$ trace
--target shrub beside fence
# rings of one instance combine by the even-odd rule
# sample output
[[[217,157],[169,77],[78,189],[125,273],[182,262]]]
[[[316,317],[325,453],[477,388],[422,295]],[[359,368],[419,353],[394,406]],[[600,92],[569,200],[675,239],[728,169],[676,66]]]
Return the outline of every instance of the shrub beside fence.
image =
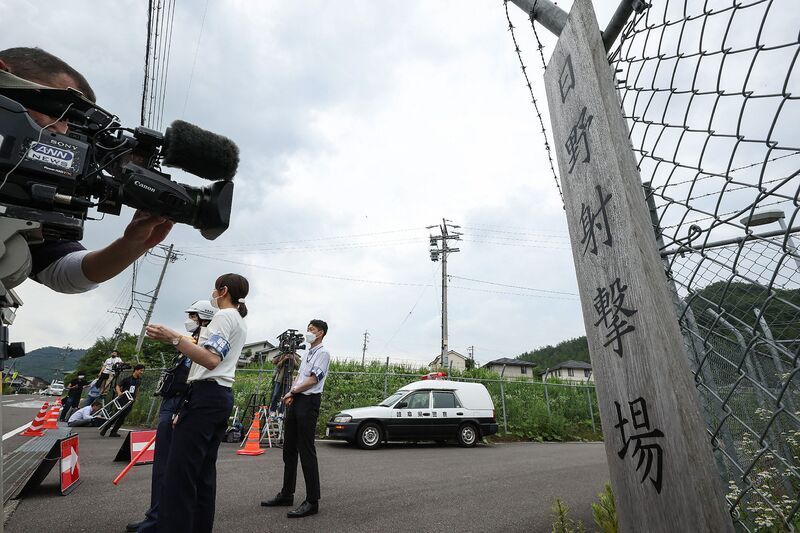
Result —
[[[594,386],[581,384],[577,385],[563,383],[499,379],[497,375],[481,370],[461,372],[453,371],[449,378],[456,381],[470,381],[485,384],[493,399],[500,437],[541,441],[590,440],[603,440]],[[376,363],[366,366],[334,363],[326,382],[318,425],[318,434],[323,435],[326,422],[339,411],[349,408],[375,405],[401,387],[417,380],[430,370],[386,366]],[[252,393],[269,397],[273,370],[266,368],[247,368],[237,371],[234,393],[235,405],[243,412]],[[143,378],[140,396],[128,418],[128,423],[152,427],[156,425],[160,398],[152,396],[161,369],[147,369]]]

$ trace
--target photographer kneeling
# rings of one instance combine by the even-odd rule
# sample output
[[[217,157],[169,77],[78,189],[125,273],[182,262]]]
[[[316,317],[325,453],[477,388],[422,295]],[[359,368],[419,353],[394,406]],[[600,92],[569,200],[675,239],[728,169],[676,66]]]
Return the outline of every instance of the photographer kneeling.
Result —
[[[62,240],[46,240],[42,243],[30,246],[32,265],[30,277],[56,291],[63,293],[79,293],[91,290],[120,273],[148,250],[165,239],[174,224],[165,218],[137,211],[121,237],[106,247],[95,251],[87,251],[78,241]],[[61,59],[41,49],[17,47],[0,51],[0,69],[23,79],[53,88],[73,88],[79,90],[88,100],[95,101],[95,94],[85,77]],[[58,133],[68,133],[69,127],[68,122],[28,108],[28,114],[34,122],[43,128]]]
[[[187,381],[193,361],[178,350],[170,368],[165,370],[155,392],[162,397],[156,436],[151,485],[151,503],[143,521],[130,523],[125,527],[128,532],[138,531],[142,533],[156,531],[157,526],[162,484],[166,469],[173,430],[173,417],[178,413],[187,393],[188,385]],[[198,343],[201,333],[207,327],[213,318],[216,310],[207,300],[201,300],[194,303],[185,311],[188,316],[185,322],[185,328],[194,344]]]
[[[224,274],[216,280],[210,300],[211,305],[219,309],[207,328],[208,338],[200,338],[197,345],[179,333],[160,325],[147,326],[147,337],[164,342],[171,342],[177,350],[193,361],[188,378],[189,387],[183,404],[173,422],[174,426],[165,475],[161,489],[161,500],[158,513],[158,532],[212,532],[215,512],[216,484],[216,462],[219,445],[233,407],[232,387],[237,363],[246,339],[247,327],[243,319],[247,314],[245,299],[249,291],[249,284],[246,278],[237,274]]]

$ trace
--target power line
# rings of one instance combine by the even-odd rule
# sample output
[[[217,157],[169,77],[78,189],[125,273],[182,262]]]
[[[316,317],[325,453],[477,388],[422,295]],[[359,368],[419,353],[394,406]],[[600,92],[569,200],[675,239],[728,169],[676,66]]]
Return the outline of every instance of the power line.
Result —
[[[229,245],[224,247],[227,249],[241,248],[248,249],[259,246],[267,246],[285,244],[291,244],[317,242],[331,240],[346,239],[350,239],[369,236],[383,235],[406,232],[417,231],[421,232],[427,228],[423,227],[414,227],[412,228],[405,228],[394,230],[353,234],[290,240],[278,241],[266,241],[244,244]],[[189,245],[185,246],[179,246],[182,250],[201,249],[210,249],[208,245]]]
[[[206,0],[198,36],[195,48],[195,52],[186,93],[181,117],[185,116],[187,106],[192,84],[194,74],[196,66],[200,43],[202,38],[206,16],[208,9],[209,0]]]
[[[542,289],[528,287],[515,285],[511,285],[500,283],[453,275],[449,275],[450,278],[457,279],[479,283],[503,287],[527,290],[547,293],[554,294],[572,296],[576,297],[579,296],[575,293]]]

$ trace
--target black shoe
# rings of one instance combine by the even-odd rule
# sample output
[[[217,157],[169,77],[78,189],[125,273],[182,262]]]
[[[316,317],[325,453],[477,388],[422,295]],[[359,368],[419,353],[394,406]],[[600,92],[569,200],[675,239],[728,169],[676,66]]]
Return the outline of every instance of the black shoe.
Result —
[[[287,513],[287,517],[292,518],[299,518],[304,517],[318,513],[318,502],[312,502],[304,501],[299,507]]]
[[[285,495],[279,492],[275,497],[269,500],[261,502],[261,506],[269,507],[282,506],[292,506],[294,501],[293,499],[293,495]]]
[[[107,436],[112,437],[121,437],[121,435],[117,432],[112,432]]]
[[[145,521],[142,521],[138,522],[132,522],[127,524],[126,527],[126,532],[136,532],[143,523]]]

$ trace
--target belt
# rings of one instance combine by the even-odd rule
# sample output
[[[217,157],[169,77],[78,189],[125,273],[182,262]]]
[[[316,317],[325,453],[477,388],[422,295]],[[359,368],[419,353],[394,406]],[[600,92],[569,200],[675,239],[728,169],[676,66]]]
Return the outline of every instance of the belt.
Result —
[[[213,384],[223,389],[232,390],[232,388],[219,384],[215,379],[211,378],[196,380],[188,382],[189,387],[198,385],[202,385]]]

